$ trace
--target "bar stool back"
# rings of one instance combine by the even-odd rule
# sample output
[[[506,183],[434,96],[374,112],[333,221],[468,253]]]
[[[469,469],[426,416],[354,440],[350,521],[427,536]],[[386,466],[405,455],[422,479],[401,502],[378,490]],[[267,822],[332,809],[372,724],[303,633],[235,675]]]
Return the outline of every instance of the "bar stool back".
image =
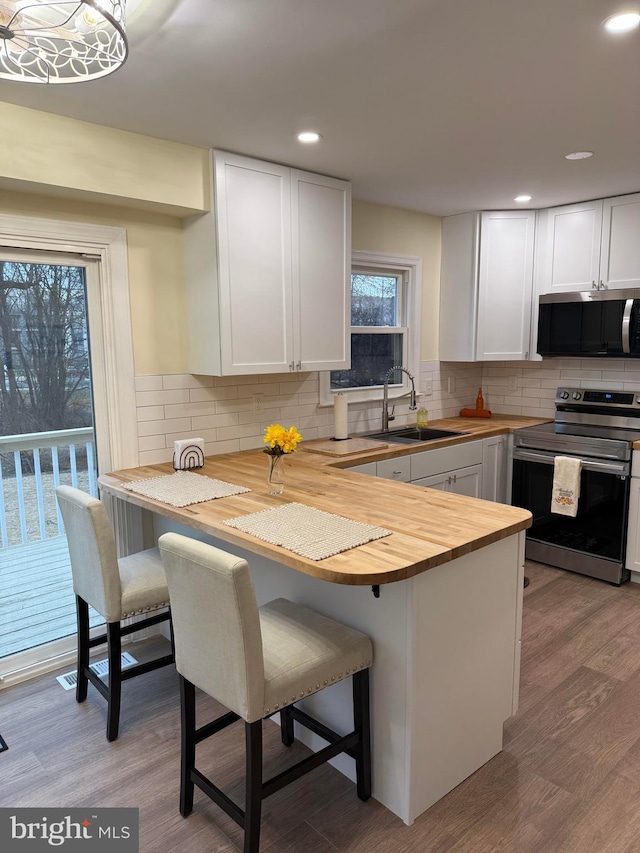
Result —
[[[121,641],[123,636],[170,619],[170,610],[136,621],[133,625],[122,627],[121,620],[169,607],[169,596],[163,564],[157,547],[118,559],[113,531],[105,508],[100,500],[76,488],[64,485],[55,490],[66,531],[76,600],[78,643],[76,699],[79,703],[86,700],[89,680],[107,701],[107,740],[112,741],[118,737],[122,681],[175,662],[173,653],[121,670]],[[107,641],[109,672],[107,683],[90,668],[90,649]],[[93,607],[107,622],[106,633],[90,639],[89,622],[89,606]]]
[[[278,599],[258,608],[247,562],[217,548],[172,532],[160,537],[159,544],[171,596],[177,668],[180,675],[182,739],[180,813],[186,817],[192,810],[195,784],[245,829],[244,853],[255,853],[259,850],[261,801],[343,751],[356,760],[357,794],[364,801],[371,796],[370,718],[369,713],[369,668],[372,662],[372,645],[368,636],[285,599]],[[241,718],[244,722],[246,745],[246,809],[241,810],[195,766],[196,744]],[[330,742],[328,746],[266,782],[262,777],[262,719],[281,712],[283,744],[292,745],[294,719]],[[294,706],[297,701],[350,676],[353,680],[354,708],[354,731],[344,737],[339,735]],[[195,686],[230,709],[227,714],[196,729],[195,706]]]

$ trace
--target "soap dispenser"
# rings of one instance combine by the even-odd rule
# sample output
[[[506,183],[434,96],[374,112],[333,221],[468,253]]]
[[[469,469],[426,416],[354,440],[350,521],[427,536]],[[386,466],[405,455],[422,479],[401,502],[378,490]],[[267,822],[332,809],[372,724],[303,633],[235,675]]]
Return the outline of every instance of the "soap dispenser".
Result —
[[[416,424],[418,428],[423,428],[428,425],[429,415],[428,411],[424,403],[424,400],[421,396],[419,399],[419,406],[416,415]]]

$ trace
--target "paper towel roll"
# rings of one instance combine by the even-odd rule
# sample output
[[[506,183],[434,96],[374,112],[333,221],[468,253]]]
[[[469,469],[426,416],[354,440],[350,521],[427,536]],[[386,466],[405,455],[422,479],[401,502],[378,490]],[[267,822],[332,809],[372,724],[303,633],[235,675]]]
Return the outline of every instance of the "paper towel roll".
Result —
[[[338,393],[334,395],[334,437],[339,440],[348,438],[348,401],[347,396],[343,393]]]

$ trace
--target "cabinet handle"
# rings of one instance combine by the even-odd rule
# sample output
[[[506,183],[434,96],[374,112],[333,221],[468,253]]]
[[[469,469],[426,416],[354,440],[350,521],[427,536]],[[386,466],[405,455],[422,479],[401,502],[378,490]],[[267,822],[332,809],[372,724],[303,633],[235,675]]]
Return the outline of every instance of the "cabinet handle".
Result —
[[[453,479],[454,485],[457,481],[457,475],[453,475]]]
[[[294,371],[294,363],[293,360],[290,364],[289,362],[289,369],[290,371]]]
[[[599,286],[600,284],[600,289],[608,289],[608,285],[601,280],[600,281]]]
[[[594,279],[592,282],[592,289],[599,289],[598,286],[598,285]]]
[[[449,475],[447,482],[448,485],[451,485],[452,479],[451,475],[450,477]]]
[[[397,477],[401,476],[401,471],[393,471],[392,474],[393,477]]]
[[[300,371],[301,369],[301,361],[298,361],[296,365],[296,370]]]

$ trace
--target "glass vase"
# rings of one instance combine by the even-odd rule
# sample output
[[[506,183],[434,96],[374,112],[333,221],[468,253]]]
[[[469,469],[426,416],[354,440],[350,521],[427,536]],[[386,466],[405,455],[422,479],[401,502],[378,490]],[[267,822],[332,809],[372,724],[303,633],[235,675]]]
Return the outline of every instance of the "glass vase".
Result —
[[[277,495],[283,493],[285,488],[285,478],[284,455],[274,455],[269,457],[270,461],[269,469],[267,478],[269,494]]]

